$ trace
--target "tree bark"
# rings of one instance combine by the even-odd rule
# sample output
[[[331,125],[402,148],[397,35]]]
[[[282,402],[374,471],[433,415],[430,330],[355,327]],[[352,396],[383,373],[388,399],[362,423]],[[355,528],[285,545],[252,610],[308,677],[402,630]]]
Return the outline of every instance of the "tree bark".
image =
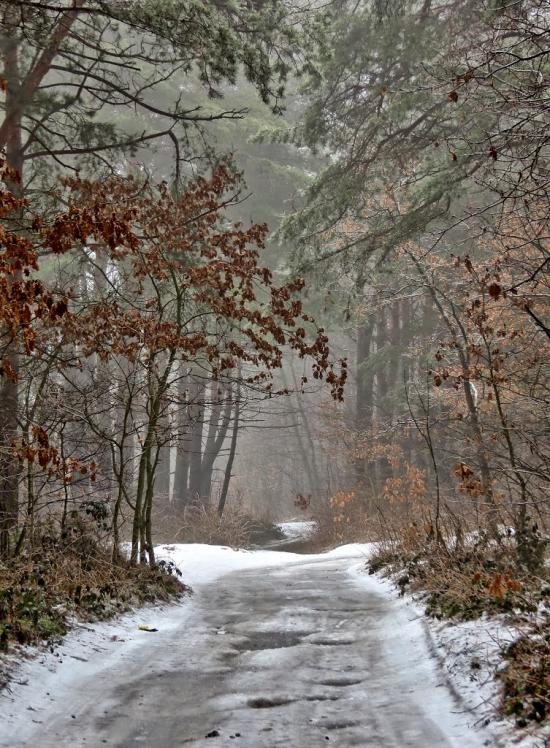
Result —
[[[188,407],[190,380],[188,375],[180,375],[178,386],[178,404],[177,423],[178,441],[176,451],[176,458],[174,482],[174,501],[183,506],[187,503],[189,494],[190,443],[189,436],[190,420],[189,418]]]
[[[214,464],[223,446],[231,419],[231,392],[226,388],[221,389],[216,381],[211,384],[212,409],[209,424],[209,428],[201,466],[201,495],[208,504],[211,498],[211,489]],[[222,413],[222,405],[225,398],[225,406]]]
[[[357,372],[356,397],[355,410],[356,429],[359,440],[363,439],[373,427],[373,410],[374,378],[370,360],[374,329],[374,322],[370,319],[358,321],[357,330],[356,368]],[[364,488],[366,481],[367,464],[364,457],[357,457],[355,461],[355,476],[359,488]]]
[[[14,378],[3,376],[0,386],[0,556],[9,554],[10,536],[18,521],[18,493],[19,463],[12,453],[12,444],[18,434],[18,405],[19,391],[17,379],[19,371],[19,360],[16,341],[10,341],[5,349],[3,357],[10,365],[14,373]],[[7,186],[17,197],[22,195],[23,158],[21,128],[21,115],[16,113],[20,87],[19,51],[15,30],[10,34],[9,21],[3,42],[4,74],[7,83],[6,102],[6,121],[9,116],[9,125],[5,129],[5,138],[2,144],[6,146],[6,157],[8,165],[16,172],[16,179]],[[17,273],[15,280],[19,280],[21,276]]]
[[[170,501],[171,466],[170,425],[169,414],[165,412],[159,417],[158,439],[159,443],[158,452],[158,463],[156,473],[156,494],[161,497],[166,501]]]
[[[203,442],[204,410],[204,405],[205,381],[191,374],[190,401],[189,411],[190,417],[190,452],[189,475],[189,501],[201,500],[201,475]]]
[[[240,420],[240,388],[238,388],[236,395],[234,420],[228,459],[225,471],[223,483],[218,506],[218,512],[221,517],[224,511],[227,499],[233,465],[235,460]]]

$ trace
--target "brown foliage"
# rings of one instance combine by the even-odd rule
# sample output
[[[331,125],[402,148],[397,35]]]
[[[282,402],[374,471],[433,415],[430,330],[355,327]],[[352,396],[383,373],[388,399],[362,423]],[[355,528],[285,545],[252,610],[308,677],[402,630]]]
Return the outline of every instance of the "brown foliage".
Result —
[[[8,339],[4,347],[32,365],[41,360],[50,370],[83,369],[89,356],[104,363],[124,360],[128,366],[141,366],[153,376],[162,357],[169,357],[172,365],[200,365],[214,381],[225,376],[267,397],[276,394],[273,389],[273,372],[281,367],[286,350],[310,362],[313,378],[325,381],[334,399],[342,400],[347,361],[332,362],[326,332],[303,310],[300,295],[305,282],[300,277],[277,286],[270,270],[259,263],[267,229],[262,224],[248,227],[228,223],[224,212],[239,187],[239,177],[221,163],[208,179],[197,177],[178,197],[171,194],[165,183],[155,187],[131,178],[112,177],[100,183],[78,178],[64,180],[61,187],[66,208],[50,218],[29,214],[29,206],[5,188],[0,194],[0,325]],[[42,424],[29,423],[25,436],[11,446],[19,460],[67,483],[85,474],[95,479],[96,464],[82,465],[78,460],[61,458],[54,438]],[[93,299],[74,289],[61,294],[36,277],[42,255],[64,255],[70,252],[82,255],[104,276]],[[150,459],[166,382],[159,376],[149,415],[148,436],[143,445],[145,462]],[[3,376],[18,377],[7,356]],[[7,184],[14,177],[4,165],[1,175]],[[57,349],[52,359],[51,348],[54,342]],[[135,506],[143,506],[141,495]]]

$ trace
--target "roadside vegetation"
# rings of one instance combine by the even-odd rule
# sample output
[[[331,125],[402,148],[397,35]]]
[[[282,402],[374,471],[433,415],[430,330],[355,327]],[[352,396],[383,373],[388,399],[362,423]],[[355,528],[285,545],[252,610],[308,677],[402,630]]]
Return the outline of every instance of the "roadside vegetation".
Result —
[[[356,0],[199,3],[192,0],[0,1],[0,648],[59,636],[74,615],[103,617],[141,601],[180,594],[183,582],[155,559],[156,543],[189,542],[249,546],[279,540],[275,522],[301,512],[318,526],[306,547],[320,549],[358,540],[377,543],[369,568],[390,575],[403,593],[421,596],[431,617],[458,623],[504,617],[518,627],[518,639],[502,653],[502,708],[522,727],[548,720],[550,481],[550,85],[549,18],[546,0]]]
[[[267,545],[275,541],[283,540],[285,535],[277,525],[269,519],[252,516],[237,506],[230,506],[220,515],[216,507],[205,507],[201,502],[182,509],[176,506],[169,505],[159,509],[155,520],[154,533],[159,543],[200,543],[227,546],[234,548],[248,548]]]
[[[0,560],[0,688],[9,681],[9,667],[2,667],[2,654],[11,652],[19,646],[33,644],[57,644],[75,621],[95,621],[110,618],[147,603],[176,600],[188,590],[181,580],[181,572],[172,564],[161,562],[154,567],[138,566],[121,557],[114,563],[103,530],[91,516],[83,518],[75,514],[65,530],[60,533],[58,524],[54,521],[43,524],[33,537],[33,543],[26,546],[19,555],[8,563]]]
[[[502,649],[503,668],[494,674],[501,685],[501,711],[514,717],[518,727],[526,727],[530,721],[541,723],[548,718],[550,706],[550,637],[548,633],[550,612],[550,579],[546,541],[534,526],[520,551],[512,533],[504,532],[496,539],[474,532],[457,545],[455,536],[438,543],[419,532],[408,532],[405,539],[380,542],[368,564],[369,573],[380,573],[391,578],[401,594],[410,594],[422,601],[428,616],[441,620],[460,622],[486,617],[499,617],[518,632],[515,641]]]

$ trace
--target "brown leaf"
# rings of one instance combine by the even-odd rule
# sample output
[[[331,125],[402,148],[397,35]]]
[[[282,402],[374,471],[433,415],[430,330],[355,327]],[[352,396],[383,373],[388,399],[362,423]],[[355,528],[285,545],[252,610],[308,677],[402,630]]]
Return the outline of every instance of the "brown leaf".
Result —
[[[502,288],[498,283],[494,282],[488,286],[488,292],[491,297],[496,300],[497,299],[501,296],[502,292]]]

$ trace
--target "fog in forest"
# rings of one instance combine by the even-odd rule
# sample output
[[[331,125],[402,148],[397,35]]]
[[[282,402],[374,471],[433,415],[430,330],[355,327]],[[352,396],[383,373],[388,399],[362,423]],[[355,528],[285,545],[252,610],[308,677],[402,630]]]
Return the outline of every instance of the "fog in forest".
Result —
[[[419,594],[432,618],[461,621],[509,615],[520,632],[501,656],[508,664],[495,709],[521,727],[546,724],[548,708],[548,577],[550,449],[549,13],[543,0],[302,0],[199,1],[191,0],[0,0],[0,656],[10,648],[65,635],[73,616],[108,617],[139,603],[181,594],[187,575],[176,566],[180,545],[321,554],[349,544],[369,543],[369,572],[386,574],[404,594]],[[236,582],[234,597],[253,594]]]

